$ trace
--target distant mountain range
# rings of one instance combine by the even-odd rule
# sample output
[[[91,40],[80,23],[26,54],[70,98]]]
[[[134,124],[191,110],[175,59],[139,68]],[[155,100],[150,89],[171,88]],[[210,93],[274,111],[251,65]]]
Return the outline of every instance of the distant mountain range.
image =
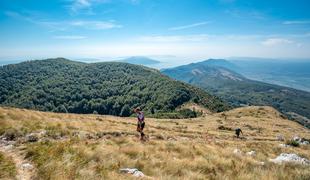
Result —
[[[146,57],[140,56],[132,56],[134,57],[130,57],[125,59],[119,60],[119,62],[123,62],[132,64],[141,65],[152,65],[157,64],[162,62]]]
[[[172,79],[162,74],[157,70],[138,65],[118,62],[84,63],[72,61],[61,58],[44,60],[30,61],[17,64],[7,65],[0,67],[0,105],[9,106],[47,111],[79,113],[92,113],[107,114],[121,116],[131,116],[133,108],[140,106],[147,113],[153,114],[160,113],[176,113],[175,109],[185,103],[190,102],[194,102],[203,106],[214,112],[226,110],[229,106],[218,98],[200,89],[184,83]]]
[[[310,128],[310,93],[303,91],[277,85],[270,84],[248,79],[242,75],[234,71],[234,69],[238,69],[238,66],[231,62],[224,60],[211,59],[206,61],[181,66],[174,68],[162,70],[163,73],[173,78],[202,88],[212,94],[220,97],[234,106],[255,105],[267,105],[272,106],[290,118],[295,120],[304,125]]]

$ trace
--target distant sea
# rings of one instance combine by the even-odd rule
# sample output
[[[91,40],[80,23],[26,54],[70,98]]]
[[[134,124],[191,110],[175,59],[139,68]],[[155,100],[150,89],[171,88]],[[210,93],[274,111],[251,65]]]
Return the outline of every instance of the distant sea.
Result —
[[[174,62],[168,61],[166,62],[162,62],[154,64],[146,65],[145,66],[157,69],[161,69],[170,68],[181,65],[183,64],[173,61]],[[27,61],[29,60],[0,60],[0,66],[11,64],[16,64],[22,62]],[[97,59],[71,59],[74,61],[84,62],[87,63],[104,62],[108,62],[109,61],[105,61]],[[110,60],[109,62],[111,62]],[[141,65],[143,65],[142,63]]]
[[[6,60],[4,61],[0,60],[0,66],[11,64],[15,64],[25,61],[23,60]]]

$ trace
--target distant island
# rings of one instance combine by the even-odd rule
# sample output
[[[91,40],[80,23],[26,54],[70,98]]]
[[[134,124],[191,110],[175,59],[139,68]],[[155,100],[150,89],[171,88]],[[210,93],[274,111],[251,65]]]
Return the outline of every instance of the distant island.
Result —
[[[160,61],[152,59],[147,57],[139,56],[133,56],[125,59],[119,60],[117,61],[119,62],[123,62],[132,64],[141,65],[152,65],[161,63]]]

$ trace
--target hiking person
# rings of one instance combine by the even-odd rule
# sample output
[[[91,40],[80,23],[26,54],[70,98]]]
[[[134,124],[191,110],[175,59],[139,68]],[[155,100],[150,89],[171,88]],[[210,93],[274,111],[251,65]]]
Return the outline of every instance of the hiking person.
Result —
[[[139,107],[134,110],[137,115],[138,122],[137,123],[137,131],[140,132],[140,140],[144,140],[145,135],[143,131],[145,124],[144,117],[144,113],[142,112],[140,107]]]
[[[238,129],[235,129],[235,133],[237,137],[238,139],[239,137],[241,132],[242,136],[243,134],[243,133],[241,129],[240,128],[236,128]]]

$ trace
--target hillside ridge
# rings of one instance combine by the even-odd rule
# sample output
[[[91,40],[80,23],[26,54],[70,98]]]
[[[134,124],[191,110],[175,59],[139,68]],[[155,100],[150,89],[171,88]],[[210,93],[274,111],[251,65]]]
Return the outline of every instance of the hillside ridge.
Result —
[[[17,107],[47,111],[81,113],[92,113],[107,114],[123,116],[131,116],[133,108],[140,106],[147,113],[153,114],[167,112],[175,112],[175,109],[186,102],[192,101],[206,107],[213,112],[222,111],[230,107],[218,98],[207,93],[200,89],[172,79],[167,76],[162,74],[157,70],[143,66],[119,62],[83,63],[72,61],[62,58],[23,62],[23,63],[0,67],[0,104],[7,106]]]
[[[290,118],[310,128],[310,93],[305,91],[297,90],[292,88],[251,80],[235,72],[231,69],[225,68],[229,66],[229,65],[220,66],[230,62],[223,60],[211,60],[211,62],[207,61],[193,63],[169,69],[162,70],[163,73],[175,79],[192,84],[203,89],[212,94],[221,98],[235,107],[251,105],[265,105],[272,106]]]

